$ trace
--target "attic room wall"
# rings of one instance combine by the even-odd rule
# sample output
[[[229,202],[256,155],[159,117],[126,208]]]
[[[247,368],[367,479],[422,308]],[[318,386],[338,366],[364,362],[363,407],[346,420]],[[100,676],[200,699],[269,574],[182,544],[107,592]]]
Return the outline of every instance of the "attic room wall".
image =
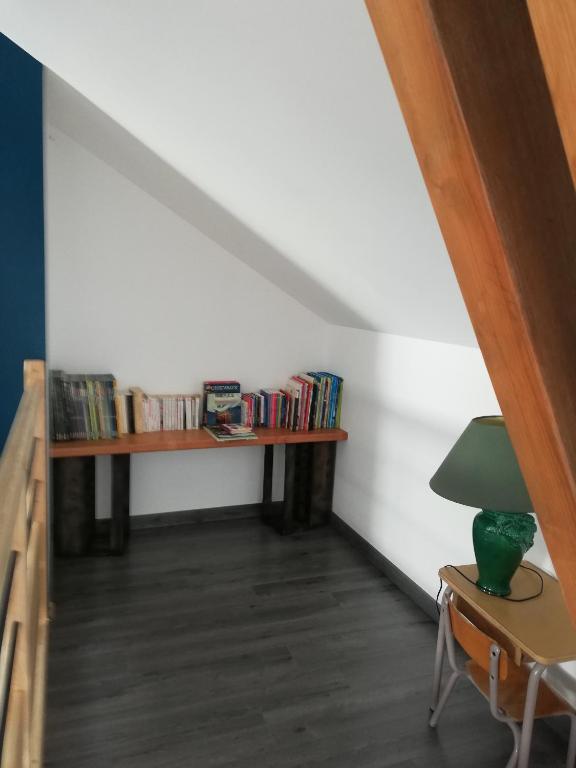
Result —
[[[430,595],[435,597],[438,587],[437,571],[442,565],[475,562],[472,541],[472,522],[476,510],[445,500],[431,491],[428,481],[472,417],[501,412],[479,349],[367,331],[331,327],[329,334],[328,364],[345,378],[342,422],[350,434],[349,441],[339,447],[335,487],[335,512]],[[526,556],[549,571],[553,568],[539,531],[534,546]]]
[[[326,323],[206,237],[61,132],[48,125],[46,133],[46,200],[48,359],[50,367],[74,371],[113,372],[121,389],[135,384],[150,392],[199,392],[204,378],[238,378],[244,389],[282,385],[294,371],[322,367]],[[261,498],[263,448],[242,450],[141,455],[132,457],[132,515],[257,502]],[[99,515],[106,513],[105,477],[108,463],[99,459]],[[274,494],[279,498],[282,490],[277,481]]]
[[[473,563],[472,522],[477,510],[442,499],[430,490],[429,480],[472,417],[501,412],[479,349],[376,332],[330,326],[327,335],[327,366],[345,378],[342,424],[349,432],[349,440],[338,447],[333,508],[336,514],[433,598],[439,585],[437,571],[443,564]],[[576,662],[570,662],[548,671],[548,681],[576,706]],[[554,569],[539,529],[533,546],[526,558],[553,574]]]
[[[472,416],[500,412],[479,349],[328,325],[218,246],[57,129],[48,127],[46,141],[47,288],[49,366],[72,370],[112,370],[122,387],[137,384],[150,391],[197,390],[206,377],[239,377],[245,388],[281,384],[295,370],[325,366],[345,377],[343,425],[350,433],[349,442],[338,447],[334,511],[431,595],[436,594],[436,571],[442,563],[472,561],[471,526],[474,511],[441,499],[428,489],[428,480]],[[133,460],[133,513],[142,514],[258,501],[260,491],[261,457],[256,449],[229,452],[136,456]],[[550,566],[541,536],[528,557],[542,565]],[[101,459],[99,468],[102,488],[107,464]]]

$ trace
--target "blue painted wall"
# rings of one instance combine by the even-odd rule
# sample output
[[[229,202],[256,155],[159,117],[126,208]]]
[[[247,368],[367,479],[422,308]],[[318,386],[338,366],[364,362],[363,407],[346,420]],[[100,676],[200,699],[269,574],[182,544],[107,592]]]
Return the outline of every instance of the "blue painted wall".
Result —
[[[44,244],[43,199],[42,65],[0,33],[0,448],[4,443],[22,391],[22,362],[28,358],[45,358]]]

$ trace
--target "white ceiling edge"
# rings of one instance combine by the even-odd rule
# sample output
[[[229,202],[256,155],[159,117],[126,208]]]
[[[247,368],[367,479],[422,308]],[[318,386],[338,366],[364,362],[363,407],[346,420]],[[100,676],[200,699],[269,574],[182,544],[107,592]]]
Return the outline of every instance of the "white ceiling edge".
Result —
[[[103,4],[97,0],[4,0],[0,5],[0,29],[78,93],[60,93],[51,108],[49,91],[46,100],[54,125],[93,152],[317,314],[336,324],[470,346],[476,345],[472,328],[368,14],[362,0],[235,0],[223,5],[209,0],[132,0]]]
[[[304,306],[329,323],[368,330],[377,330],[358,314],[329,291],[245,225],[96,106],[51,71],[44,69],[44,116],[47,123],[54,126],[222,247],[249,266]]]
[[[376,326],[336,296],[239,220],[95,105],[46,67],[44,74],[44,116],[47,123],[54,126],[125,177],[148,194],[314,313],[332,325],[386,333],[444,343],[454,343],[466,346],[478,346],[474,337],[465,343],[440,340],[433,335],[400,333]]]
[[[55,126],[125,175],[293,297],[331,323],[475,347],[473,331],[364,2],[347,0],[241,0],[222,4],[207,0],[128,0],[104,5],[97,0],[6,0],[0,4],[0,29],[74,89],[48,105]]]

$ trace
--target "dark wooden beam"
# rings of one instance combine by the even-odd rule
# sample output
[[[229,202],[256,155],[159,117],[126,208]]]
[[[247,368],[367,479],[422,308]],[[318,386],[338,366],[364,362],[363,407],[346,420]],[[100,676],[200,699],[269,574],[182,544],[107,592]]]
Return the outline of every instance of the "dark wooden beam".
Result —
[[[367,4],[453,265],[552,558],[572,614],[576,621],[576,196],[526,3],[520,0],[369,0]]]

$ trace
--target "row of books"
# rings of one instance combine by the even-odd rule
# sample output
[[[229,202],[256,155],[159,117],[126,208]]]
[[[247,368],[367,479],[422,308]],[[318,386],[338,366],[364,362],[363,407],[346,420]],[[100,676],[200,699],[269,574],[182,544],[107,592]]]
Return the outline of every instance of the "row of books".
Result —
[[[262,389],[258,392],[242,393],[240,383],[232,380],[204,382],[204,394],[151,395],[136,386],[126,391],[118,391],[113,374],[68,374],[61,371],[52,371],[50,375],[50,391],[52,438],[56,440],[86,439],[91,440],[111,438],[132,433],[199,429],[202,424],[222,435],[222,439],[254,439],[253,427],[281,427],[299,431],[323,428],[339,427],[342,399],[342,379],[334,374],[323,372],[302,373],[291,377],[284,389]],[[233,425],[235,429],[221,430],[222,425]],[[248,429],[238,429],[238,424]]]
[[[50,403],[51,433],[53,441],[109,439],[132,433],[199,429],[202,424],[202,396],[198,394],[184,395],[146,395],[138,386],[123,392],[117,389],[115,377],[111,374],[69,374],[59,370],[50,371]]]
[[[52,438],[56,440],[87,439],[101,439],[117,437],[117,427],[114,398],[115,390],[115,378],[110,374],[68,374],[60,370],[52,370],[49,377],[50,391],[50,414]]]
[[[202,399],[200,394],[162,395],[151,395],[144,393],[142,389],[135,387],[131,389],[130,395],[120,394],[120,397],[131,397],[134,429],[134,433],[199,429],[202,423]]]
[[[342,378],[330,373],[322,372],[309,372],[292,376],[285,389],[263,389],[256,393],[246,393],[241,396],[241,423],[253,428],[258,426],[269,427],[282,427],[297,431],[305,431],[323,428],[340,427],[343,385]]]
[[[291,377],[286,388],[292,397],[293,405],[291,417],[292,428],[296,430],[303,430],[340,427],[343,390],[343,378],[328,372],[309,372],[305,374],[299,374]]]

